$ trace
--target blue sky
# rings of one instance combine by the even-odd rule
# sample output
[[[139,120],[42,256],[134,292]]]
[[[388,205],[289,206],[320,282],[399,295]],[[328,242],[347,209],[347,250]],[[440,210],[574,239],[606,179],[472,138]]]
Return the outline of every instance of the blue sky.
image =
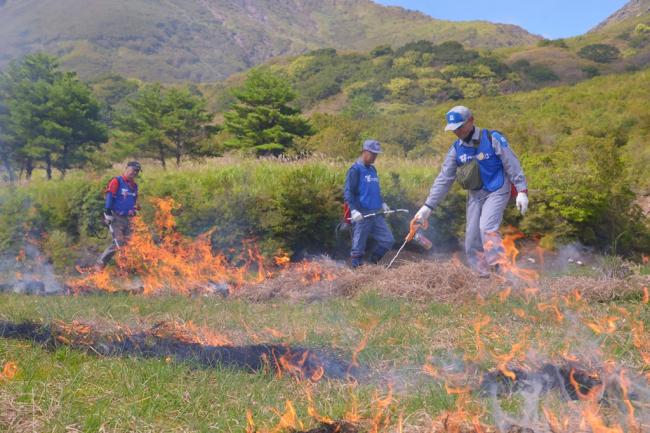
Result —
[[[519,25],[532,33],[538,34],[551,39],[576,36],[584,33],[596,25],[625,4],[628,0],[490,0],[455,0],[451,1],[435,0],[375,0],[379,4],[401,6],[409,9],[421,11],[435,18],[458,21],[463,20],[482,20]]]

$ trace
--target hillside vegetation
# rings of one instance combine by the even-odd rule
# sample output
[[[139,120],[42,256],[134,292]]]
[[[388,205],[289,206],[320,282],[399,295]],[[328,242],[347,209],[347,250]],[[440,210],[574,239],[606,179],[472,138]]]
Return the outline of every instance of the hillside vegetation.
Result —
[[[6,0],[0,6],[0,63],[32,51],[45,51],[62,57],[66,67],[76,70],[85,78],[110,72],[145,80],[176,81],[214,81],[263,62],[274,56],[296,54],[317,48],[330,47],[366,51],[382,43],[401,45],[412,40],[425,39],[435,42],[457,40],[469,46],[491,48],[535,43],[539,38],[516,26],[479,22],[453,22],[434,19],[419,13],[393,7],[384,7],[367,0],[322,1],[302,0],[280,1],[173,0],[162,2],[143,0]]]

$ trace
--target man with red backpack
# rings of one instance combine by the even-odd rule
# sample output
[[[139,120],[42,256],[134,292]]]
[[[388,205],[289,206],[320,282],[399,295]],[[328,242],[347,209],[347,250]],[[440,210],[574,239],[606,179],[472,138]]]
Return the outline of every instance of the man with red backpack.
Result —
[[[525,214],[528,208],[527,182],[519,161],[511,149],[505,137],[499,132],[475,127],[472,113],[466,106],[455,106],[446,115],[447,125],[444,130],[453,132],[458,138],[452,145],[444,161],[440,172],[433,184],[425,203],[415,216],[412,223],[421,223],[426,221],[434,209],[447,193],[455,180],[468,192],[466,215],[465,251],[468,263],[481,277],[490,277],[490,270],[497,272],[499,263],[503,258],[504,250],[499,230],[505,209],[513,191],[517,194],[516,205],[521,214]]]
[[[109,227],[112,239],[111,243],[105,250],[98,259],[96,265],[96,269],[103,269],[117,251],[117,250],[127,244],[132,234],[132,226],[131,219],[135,216],[138,209],[138,186],[135,179],[139,174],[142,169],[141,164],[136,161],[131,161],[127,165],[125,170],[121,176],[114,177],[108,184],[105,193],[104,223]]]
[[[386,212],[390,210],[389,206],[383,201],[377,171],[373,164],[381,150],[380,142],[373,140],[366,140],[363,144],[361,157],[349,168],[346,178],[344,190],[344,199],[349,207],[352,226],[351,266],[356,268],[362,265],[368,238],[372,238],[376,241],[377,245],[370,258],[371,262],[376,264],[390,249],[393,245],[395,240],[382,214],[376,214],[382,211]]]

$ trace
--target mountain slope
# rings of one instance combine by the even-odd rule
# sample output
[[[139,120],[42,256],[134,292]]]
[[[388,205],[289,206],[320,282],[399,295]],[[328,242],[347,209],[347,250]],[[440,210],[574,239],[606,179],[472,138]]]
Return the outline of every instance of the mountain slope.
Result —
[[[220,79],[279,55],[297,54],[312,49],[328,47],[366,51],[380,44],[400,44],[419,39],[427,39],[435,43],[455,39],[468,46],[491,48],[535,43],[539,38],[516,26],[480,22],[455,22],[436,20],[422,14],[393,7],[384,7],[367,0],[36,0],[0,0],[0,64],[27,52],[43,50],[62,56],[66,66],[78,70],[83,77],[112,72],[148,80],[175,81],[181,80],[208,81]]]
[[[646,68],[650,61],[650,0],[632,0],[596,27],[585,34],[561,40],[551,41],[546,40],[538,42],[537,46],[505,48],[497,50],[498,54],[504,55],[507,63],[512,64],[523,61],[548,67],[565,82],[575,82],[597,74],[618,73]],[[599,61],[584,52],[605,45],[617,53],[612,59]]]
[[[650,12],[650,0],[631,0],[625,5],[591,30],[591,32],[597,31],[606,28],[619,22],[628,20]]]

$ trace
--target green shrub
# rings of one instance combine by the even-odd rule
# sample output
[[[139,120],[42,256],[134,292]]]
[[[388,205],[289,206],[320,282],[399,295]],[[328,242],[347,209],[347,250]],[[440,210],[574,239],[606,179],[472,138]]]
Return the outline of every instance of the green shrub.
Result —
[[[11,188],[4,191],[0,198],[0,252],[5,252],[14,251],[20,244],[25,234],[27,227],[24,227],[28,220],[28,202],[25,196],[15,189]]]
[[[296,252],[306,250],[314,252],[321,252],[333,246],[333,229],[338,222],[341,214],[342,177],[322,166],[314,165],[307,165],[294,170],[287,170],[280,178],[276,189],[276,193],[269,203],[269,207],[261,218],[260,223],[262,227],[268,230],[272,238],[281,239],[289,251]]]
[[[556,40],[543,39],[538,42],[538,46],[543,47],[551,46],[553,47],[564,48],[568,48],[568,47],[564,39],[554,39]]]
[[[590,78],[600,75],[600,71],[597,67],[592,65],[589,65],[582,68],[582,71]]]
[[[526,71],[526,73],[531,80],[536,83],[546,82],[560,80],[557,74],[547,66],[540,64],[534,64],[529,67]]]
[[[606,44],[594,44],[588,45],[582,48],[578,52],[579,56],[592,61],[600,63],[610,63],[619,58],[620,56],[620,50],[614,46]]]
[[[73,242],[71,238],[66,232],[59,230],[54,230],[44,236],[42,245],[44,251],[49,258],[57,272],[64,272],[70,269],[74,264],[76,255],[73,249]]]

